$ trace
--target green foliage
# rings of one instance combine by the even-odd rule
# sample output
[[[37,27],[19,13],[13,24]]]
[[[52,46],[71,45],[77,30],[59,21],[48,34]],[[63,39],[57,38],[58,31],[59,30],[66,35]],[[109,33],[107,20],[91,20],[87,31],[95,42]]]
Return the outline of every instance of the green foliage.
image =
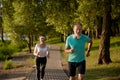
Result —
[[[12,43],[10,42],[12,41],[5,41],[4,43],[0,42],[0,60],[4,60],[8,58],[10,56],[17,51],[18,51],[18,50],[17,46]]]
[[[88,30],[89,28],[92,29],[95,27],[96,27],[97,23],[96,25],[97,21],[96,23],[97,19],[97,16],[102,16],[102,10],[103,10],[102,6],[99,5],[104,5],[100,2],[102,1],[90,0],[92,1],[86,0],[80,0],[82,1],[77,1],[79,2],[79,6],[76,13],[77,18],[76,16],[75,21],[79,21],[78,20],[82,22],[83,24],[83,29],[84,29]]]
[[[21,51],[27,47],[27,44],[26,43],[21,41],[22,42],[17,43],[16,46],[18,51]]]
[[[6,60],[4,64],[4,68],[5,70],[10,69],[14,68],[13,67],[12,60]]]
[[[8,54],[8,56],[12,54],[13,54],[13,49],[7,46],[4,46],[0,48],[0,53],[1,53],[7,56]]]
[[[21,42],[22,37],[24,36],[28,38],[29,38],[28,43],[29,43],[30,39],[36,40],[35,36],[36,37],[42,34],[44,34],[50,36],[50,37],[56,35],[56,33],[64,34],[64,38],[68,35],[72,33],[73,29],[72,31],[73,23],[77,21],[78,21],[82,22],[83,26],[83,30],[84,28],[87,32],[90,31],[95,32],[95,30],[96,28],[100,30],[101,32],[101,26],[102,24],[98,18],[102,19],[103,15],[103,1],[99,0],[29,0],[3,0],[2,2],[3,6],[2,11],[3,18],[2,16],[4,32],[11,35],[9,36],[12,39],[10,40]],[[112,11],[111,16],[112,14],[112,19],[114,19],[115,23],[112,28],[114,31],[119,30],[115,26],[119,24],[120,20],[119,16],[120,12],[119,7],[120,9],[119,0],[113,0],[112,3]],[[22,47],[20,44],[20,48],[25,46],[22,45]],[[30,37],[28,36],[32,36],[32,39]]]
[[[13,17],[14,9],[12,5],[13,0],[3,0],[2,3],[3,7],[2,8],[2,17],[4,30],[8,31],[9,32],[14,32],[10,30],[12,29],[11,28],[13,25]]]
[[[67,0],[69,1],[61,0],[56,0],[58,1],[52,0],[47,0],[46,3],[45,7],[44,14],[45,15],[47,19],[46,20],[47,23],[49,23],[49,25],[54,25],[57,32],[62,33],[60,34],[69,35],[67,34],[71,33],[72,25],[71,25],[73,21],[74,17],[74,13],[77,5],[77,2],[74,0]]]
[[[113,20],[117,20],[118,24],[119,22],[118,21],[120,20],[119,17],[120,17],[119,13],[120,15],[120,9],[119,11],[120,7],[120,4],[117,3],[120,3],[120,1],[118,0],[112,0],[112,6],[111,4],[112,8],[112,14],[111,12],[112,18]]]
[[[0,60],[6,60],[8,56],[4,55],[5,54],[0,53]]]

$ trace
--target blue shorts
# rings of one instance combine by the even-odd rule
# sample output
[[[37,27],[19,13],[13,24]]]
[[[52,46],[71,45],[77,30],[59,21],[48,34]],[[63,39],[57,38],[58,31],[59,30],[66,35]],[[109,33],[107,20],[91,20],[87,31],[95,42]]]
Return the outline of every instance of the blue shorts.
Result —
[[[86,61],[85,60],[81,62],[68,62],[69,72],[70,77],[71,76],[75,76],[76,74],[76,67],[78,70],[78,74],[85,74],[86,65]]]

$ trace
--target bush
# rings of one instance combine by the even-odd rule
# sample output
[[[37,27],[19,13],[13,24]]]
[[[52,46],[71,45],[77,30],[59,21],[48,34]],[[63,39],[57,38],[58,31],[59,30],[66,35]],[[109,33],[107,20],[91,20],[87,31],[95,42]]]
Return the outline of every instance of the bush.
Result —
[[[19,51],[23,51],[21,50],[27,47],[26,43],[22,42],[18,44],[18,47]]]
[[[13,48],[15,47],[11,44],[4,43],[0,43],[1,44],[0,49],[0,60],[4,60],[8,58],[7,57],[11,56],[16,50],[16,48]]]
[[[0,60],[6,60],[8,57],[13,55],[13,53],[23,51],[21,50],[27,47],[27,46],[25,42],[19,42],[18,44],[14,42],[9,41],[5,41],[4,43],[0,41]]]
[[[10,46],[14,48],[15,50],[16,48],[16,52],[21,52],[23,48],[24,50],[27,46],[28,45],[24,42],[22,41],[20,42],[12,42]]]
[[[4,55],[5,54],[0,53],[0,60],[3,60],[7,59],[8,56]]]
[[[6,60],[4,64],[4,68],[5,70],[10,69],[14,68],[13,67],[12,60]]]
[[[1,46],[0,53],[1,53],[5,55],[9,55],[8,56],[13,54],[14,50],[8,47],[3,46],[2,48]]]

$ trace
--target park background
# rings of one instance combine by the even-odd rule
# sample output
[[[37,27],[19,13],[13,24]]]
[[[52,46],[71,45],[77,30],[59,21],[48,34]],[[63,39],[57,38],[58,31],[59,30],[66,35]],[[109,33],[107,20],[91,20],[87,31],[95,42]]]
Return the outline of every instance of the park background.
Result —
[[[2,76],[2,70],[6,70],[9,72],[8,70],[20,68],[25,66],[25,64],[15,64],[13,60],[14,56],[22,55],[25,56],[25,55],[21,53],[25,52],[29,54],[32,54],[35,44],[38,43],[38,37],[41,35],[46,35],[47,40],[45,41],[49,44],[56,44],[56,45],[61,47],[61,56],[67,60],[68,55],[64,54],[64,46],[67,35],[68,36],[73,33],[72,29],[75,22],[81,22],[83,26],[83,34],[85,34],[92,38],[93,42],[93,46],[91,51],[91,55],[87,60],[87,69],[86,78],[89,80],[99,80],[97,79],[104,80],[119,80],[120,78],[120,50],[119,52],[120,46],[120,1],[118,0],[66,0],[0,0],[0,59],[1,63],[3,63],[2,69],[0,73]],[[30,57],[32,61],[31,63],[28,63],[27,66],[31,66],[34,65],[34,59]],[[26,62],[27,63],[27,59]]]

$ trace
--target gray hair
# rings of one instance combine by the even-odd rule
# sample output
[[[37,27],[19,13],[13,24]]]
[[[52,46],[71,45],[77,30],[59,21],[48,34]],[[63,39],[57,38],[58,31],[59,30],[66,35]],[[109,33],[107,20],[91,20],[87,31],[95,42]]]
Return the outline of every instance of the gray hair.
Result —
[[[74,25],[74,26],[78,26],[82,27],[82,24],[80,22],[76,22]]]

